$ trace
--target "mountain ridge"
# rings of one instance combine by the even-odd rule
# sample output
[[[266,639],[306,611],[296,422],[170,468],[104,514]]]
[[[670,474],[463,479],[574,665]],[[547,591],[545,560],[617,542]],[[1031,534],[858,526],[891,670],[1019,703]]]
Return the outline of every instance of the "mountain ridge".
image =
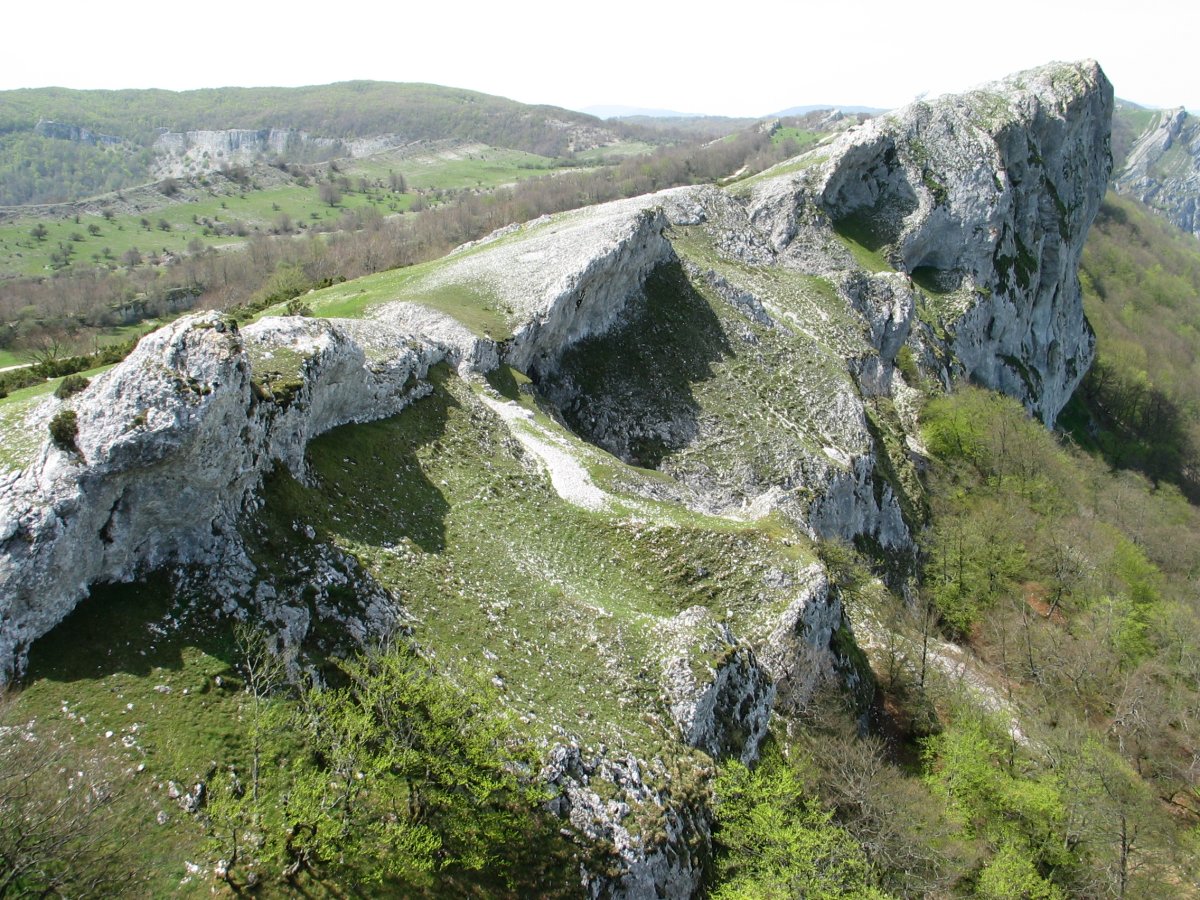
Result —
[[[865,678],[841,602],[814,548],[817,540],[852,540],[893,562],[898,585],[912,570],[921,515],[919,398],[968,377],[993,385],[1051,424],[1088,368],[1094,344],[1080,305],[1078,254],[1108,180],[1112,88],[1095,62],[1037,68],[966,95],[917,104],[857,127],[776,168],[725,187],[680,188],[509,227],[433,263],[381,275],[382,303],[353,281],[305,296],[314,318],[267,316],[238,330],[216,313],[186,317],[146,338],[126,361],[72,397],[29,407],[15,427],[37,435],[69,409],[75,432],[27,446],[0,483],[0,639],[7,669],[96,582],[121,582],[155,569],[196,570],[204,592],[256,611],[294,648],[305,648],[335,621],[362,643],[386,635],[411,616],[411,639],[449,661],[486,648],[517,710],[543,719],[558,813],[591,840],[612,843],[612,870],[583,872],[589,895],[643,897],[699,891],[713,835],[703,801],[667,770],[673,759],[703,780],[704,756],[754,758],[772,715],[806,705],[824,676],[852,684]],[[318,573],[295,581],[274,570],[247,519],[279,509],[289,526],[263,539],[295,546],[287,568]],[[440,453],[418,444],[401,472],[392,468],[416,420],[433,425]],[[613,718],[605,722],[560,694],[559,666]],[[529,645],[569,640],[585,667],[529,655]],[[555,530],[602,554],[594,566],[572,565]],[[514,616],[532,617],[532,631],[511,640]],[[496,585],[526,585],[514,605]],[[697,537],[681,550],[671,539],[682,531]],[[362,520],[341,526],[357,503]],[[570,629],[593,635],[580,647]]]

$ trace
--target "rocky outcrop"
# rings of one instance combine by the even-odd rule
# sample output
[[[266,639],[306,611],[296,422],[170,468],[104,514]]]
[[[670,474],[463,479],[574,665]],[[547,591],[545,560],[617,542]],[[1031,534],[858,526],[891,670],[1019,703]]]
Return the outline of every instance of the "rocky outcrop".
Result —
[[[26,424],[36,430],[69,407],[79,423],[74,441],[44,442],[27,467],[0,480],[0,672],[9,673],[29,643],[62,619],[93,582],[125,580],[151,568],[236,557],[238,519],[255,506],[263,474],[280,464],[304,479],[306,444],[337,424],[392,416],[427,391],[428,368],[444,360],[465,376],[506,364],[522,372],[580,436],[656,473],[629,474],[647,493],[611,501],[638,516],[665,497],[705,514],[753,520],[774,512],[814,538],[857,539],[902,562],[914,554],[907,447],[916,425],[900,360],[905,348],[936,384],[965,374],[1012,394],[1052,423],[1091,360],[1092,336],[1082,314],[1076,271],[1081,244],[1107,183],[1111,88],[1094,62],[1035,70],[962,96],[919,103],[855,129],[747,185],[677,189],[506,228],[412,274],[394,299],[357,321],[267,318],[238,332],[214,314],[185,318],[145,339],[130,358],[72,399],[46,402]],[[661,612],[661,652],[644,676],[655,681],[683,754],[753,759],[775,708],[802,708],[822,678],[842,668],[843,610],[820,564],[799,572],[747,579],[746,606],[761,608],[738,623],[689,602]],[[685,896],[697,891],[711,843],[702,793],[668,782],[667,764],[620,751],[585,752],[569,741],[552,750],[543,779],[561,789],[554,808],[587,838],[611,842],[615,872],[584,874],[592,896]],[[579,442],[540,423],[517,442],[546,464],[560,497],[576,496],[555,481],[554,454],[571,455]],[[610,514],[610,498],[572,456],[580,503],[596,516]],[[251,152],[285,138],[251,131],[211,139],[229,152]],[[507,424],[534,418],[532,409],[490,395],[479,405]],[[259,598],[291,629],[307,628],[280,592]],[[348,578],[341,558],[310,561],[328,579]],[[373,618],[392,621],[381,593]],[[433,308],[477,312],[458,321]]]
[[[963,95],[919,102],[852,130],[821,154],[829,157],[794,176],[767,181],[753,193],[750,218],[771,236],[777,251],[785,255],[828,222],[841,234],[875,252],[923,286],[948,335],[948,347],[966,375],[1019,398],[1051,425],[1090,365],[1095,341],[1083,315],[1076,268],[1083,243],[1104,192],[1111,167],[1110,138],[1113,90],[1097,64],[1091,61],[1072,65],[1056,64],[1025,72]],[[802,246],[795,255],[801,265],[813,266]]]
[[[669,223],[663,207],[677,192],[666,192],[596,206],[552,218],[546,217],[519,227],[507,227],[484,239],[458,248],[436,271],[410,289],[416,293],[465,288],[489,300],[503,311],[513,331],[504,348],[504,362],[537,378],[554,372],[563,353],[581,340],[607,332],[619,318],[628,300],[640,291],[652,270],[676,257],[664,233]]]
[[[410,141],[398,135],[382,135],[368,138],[340,139],[314,136],[299,130],[283,128],[254,129],[197,130],[182,132],[163,131],[151,147],[156,155],[155,170],[159,175],[179,175],[215,169],[223,165],[250,163],[262,158],[283,157],[293,161],[313,161],[344,157],[358,158],[403,146]]]
[[[122,139],[115,136],[96,133],[85,127],[71,124],[55,122],[47,120],[41,120],[34,126],[34,133],[42,137],[51,138],[85,144],[91,146],[115,146],[122,143]]]
[[[593,843],[607,842],[613,849],[604,875],[583,868],[582,881],[586,895],[593,900],[636,900],[640,898],[696,896],[712,849],[708,813],[695,789],[703,773],[692,770],[688,779],[670,775],[662,761],[645,762],[630,754],[613,752],[603,747],[596,753],[584,753],[577,744],[559,744],[553,748],[540,775],[542,781],[560,792],[549,805],[555,813],[572,824],[578,833]],[[604,800],[597,789],[616,796]]]
[[[126,580],[159,566],[213,561],[225,551],[264,474],[279,462],[302,477],[306,442],[333,426],[395,414],[423,391],[422,378],[446,351],[380,324],[292,318],[265,319],[238,332],[213,313],[184,318],[146,338],[122,365],[97,378],[87,390],[65,401],[47,400],[31,425],[69,408],[75,413],[78,431],[72,448],[45,441],[32,465],[0,482],[0,671],[8,676],[27,645],[61,620],[94,582]]]
[[[802,572],[795,589],[796,597],[776,620],[759,653],[778,690],[781,706],[790,710],[804,708],[822,681],[831,677],[837,660],[830,653],[833,635],[843,624],[843,610],[840,602],[835,596],[823,567],[815,564]]]
[[[727,625],[715,621],[711,613],[703,607],[693,607],[680,614],[669,624],[663,639],[666,647],[662,676],[663,689],[671,714],[687,744],[717,758],[736,756],[748,764],[757,758],[759,745],[766,733],[775,696],[775,686],[749,646],[737,640]]]
[[[1118,192],[1132,197],[1149,206],[1181,229],[1200,237],[1200,120],[1182,108],[1160,111],[1155,121],[1134,143],[1121,170],[1114,176],[1114,185]]]
[[[586,265],[575,267],[549,291],[538,315],[517,331],[505,355],[511,365],[539,376],[553,371],[563,351],[589,335],[602,334],[613,324],[629,297],[641,288],[649,274],[658,266],[674,258],[673,249],[662,235],[668,223],[659,209],[646,209],[628,218],[614,220],[614,231],[602,236],[600,247],[594,247]]]

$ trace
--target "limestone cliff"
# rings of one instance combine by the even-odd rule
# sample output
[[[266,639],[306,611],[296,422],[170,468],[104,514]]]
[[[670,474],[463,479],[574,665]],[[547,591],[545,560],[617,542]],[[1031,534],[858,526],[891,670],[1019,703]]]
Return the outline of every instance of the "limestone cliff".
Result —
[[[247,164],[265,158],[285,157],[293,161],[310,161],[331,159],[337,157],[363,157],[406,145],[409,141],[401,135],[383,135],[367,138],[340,139],[316,136],[300,130],[284,128],[197,130],[182,132],[165,131],[159,134],[152,147],[155,156],[154,171],[158,176],[185,175],[214,170],[226,165]]]
[[[0,480],[0,655],[8,672],[30,642],[61,620],[96,581],[120,581],[162,565],[213,562],[236,540],[235,525],[266,471],[279,462],[301,473],[304,447],[311,438],[335,425],[395,414],[421,392],[421,377],[446,351],[381,325],[293,318],[265,320],[238,333],[213,313],[188,317],[147,337],[123,364],[101,376],[81,395],[35,411],[28,424],[41,428],[60,405],[74,408],[79,428],[73,449],[45,442],[27,467]]]
[[[828,223],[840,234],[880,256],[924,289],[924,319],[937,318],[958,369],[987,385],[1017,397],[1051,425],[1092,362],[1095,342],[1083,314],[1076,266],[1089,227],[1096,214],[1111,167],[1109,131],[1113,106],[1113,90],[1097,64],[1053,65],[1022,73],[966,94],[917,103],[856,128],[823,154],[829,158],[796,175],[767,181],[753,192],[751,217],[770,237],[775,249],[801,267],[821,269],[829,262],[812,259],[811,237]]]
[[[356,553],[387,588],[371,601],[417,606],[412,638],[452,664],[481,652],[510,704],[530,722],[548,720],[545,780],[561,789],[556,809],[584,835],[615,847],[608,873],[584,873],[591,896],[685,895],[698,889],[710,840],[703,793],[694,786],[714,757],[753,759],[776,709],[803,706],[824,676],[855,678],[840,604],[810,541],[843,537],[892,562],[899,581],[916,554],[912,534],[921,522],[918,415],[921,393],[969,376],[1012,394],[1051,424],[1090,363],[1093,338],[1082,313],[1075,267],[1108,178],[1111,86],[1092,62],[1044,67],[964,95],[914,105],[849,131],[774,170],[727,187],[682,188],[508,227],[433,264],[387,276],[388,296],[368,304],[370,282],[338,286],[307,298],[314,312],[351,310],[357,318],[264,318],[237,331],[215,314],[187,317],[143,340],[132,356],[75,397],[32,405],[19,426],[39,438],[0,483],[0,670],[7,678],[31,642],[57,624],[95,582],[122,582],[159,567],[201,563],[244,568],[242,600],[286,606],[290,595],[247,561],[239,526],[265,502],[264,479],[277,468],[293,473],[295,491],[329,491],[339,510],[323,533],[298,516],[287,526],[300,550],[325,560]],[[427,417],[426,455],[385,436],[358,434],[341,453],[322,452],[323,477],[312,476],[313,438],[347,422],[403,423]],[[352,498],[373,541],[346,540],[347,502],[369,461],[385,496]],[[73,446],[41,439],[50,418],[69,407],[78,419]],[[455,495],[472,511],[448,528]],[[417,497],[422,528],[400,520]],[[458,539],[456,567],[439,558]]]
[[[1200,120],[1182,108],[1160,111],[1152,123],[1135,142],[1121,169],[1113,178],[1117,192],[1133,197],[1146,204],[1185,231],[1200,236]]]

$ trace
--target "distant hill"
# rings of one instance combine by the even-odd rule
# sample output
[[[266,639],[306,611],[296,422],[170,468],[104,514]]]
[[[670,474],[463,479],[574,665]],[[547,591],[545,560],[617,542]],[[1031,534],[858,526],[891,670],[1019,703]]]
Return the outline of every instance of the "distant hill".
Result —
[[[733,118],[717,116],[687,116],[678,118],[672,117],[634,115],[606,120],[610,124],[629,126],[640,130],[660,133],[666,136],[677,135],[718,137],[734,133],[749,127],[760,120],[749,118]]]
[[[1119,193],[1137,199],[1184,231],[1200,236],[1200,214],[1196,211],[1200,200],[1200,117],[1189,114],[1183,107],[1166,110],[1146,109],[1123,101],[1114,114],[1113,128],[1114,186]]]
[[[808,113],[822,110],[835,109],[848,114],[854,113],[871,115],[875,115],[886,111],[885,109],[865,106],[829,104],[813,104],[793,107],[770,114],[777,117],[802,116]]]
[[[295,88],[226,88],[176,92],[161,90],[86,91],[51,87],[0,92],[0,205],[59,202],[131,186],[148,180],[163,149],[156,145],[165,134],[180,136],[175,145],[186,144],[195,132],[260,132],[237,135],[235,142],[258,142],[266,153],[285,158],[293,148],[312,157],[314,143],[327,158],[339,154],[338,143],[388,136],[401,143],[425,140],[469,140],[553,158],[611,143],[626,126],[606,124],[592,116],[551,106],[532,106],[472,91],[422,84],[357,81]]]
[[[291,88],[233,87],[176,92],[161,90],[84,91],[50,87],[0,92],[0,134],[32,129],[42,120],[67,123],[143,145],[151,143],[161,131],[229,129],[295,128],[323,137],[346,139],[402,131],[414,138],[471,138],[533,150],[515,145],[546,142],[557,128],[546,123],[594,128],[598,123],[594,116],[550,106],[532,106],[477,92],[428,84],[353,81],[326,85]]]
[[[637,117],[686,119],[691,118],[706,118],[706,114],[680,112],[671,110],[647,108],[622,105],[597,105],[584,108],[581,112],[601,119]]]
[[[1115,102],[1112,127],[1112,150],[1114,166],[1114,177],[1119,175],[1134,144],[1157,120],[1159,111],[1118,98]]]

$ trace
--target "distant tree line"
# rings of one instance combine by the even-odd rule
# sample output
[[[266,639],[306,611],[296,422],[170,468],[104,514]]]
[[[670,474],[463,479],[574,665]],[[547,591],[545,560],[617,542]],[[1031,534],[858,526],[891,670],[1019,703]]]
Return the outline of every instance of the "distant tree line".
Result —
[[[0,206],[53,203],[115,191],[146,181],[151,154],[149,150],[134,150],[90,145],[41,136],[29,131],[0,136]]]
[[[251,233],[243,250],[214,251],[200,246],[167,264],[150,266],[130,257],[119,270],[72,267],[50,277],[0,283],[0,346],[30,351],[56,345],[77,350],[95,330],[167,315],[191,307],[229,309],[279,294],[272,285],[284,280],[297,295],[313,287],[436,258],[459,244],[479,238],[509,223],[682,184],[712,182],[744,168],[748,172],[779,160],[788,149],[774,147],[768,135],[751,132],[702,146],[672,146],[598,170],[563,173],[532,179],[496,191],[463,191],[443,194],[443,201],[418,213],[388,218],[373,209],[345,211],[327,235],[310,232],[303,238]]]

